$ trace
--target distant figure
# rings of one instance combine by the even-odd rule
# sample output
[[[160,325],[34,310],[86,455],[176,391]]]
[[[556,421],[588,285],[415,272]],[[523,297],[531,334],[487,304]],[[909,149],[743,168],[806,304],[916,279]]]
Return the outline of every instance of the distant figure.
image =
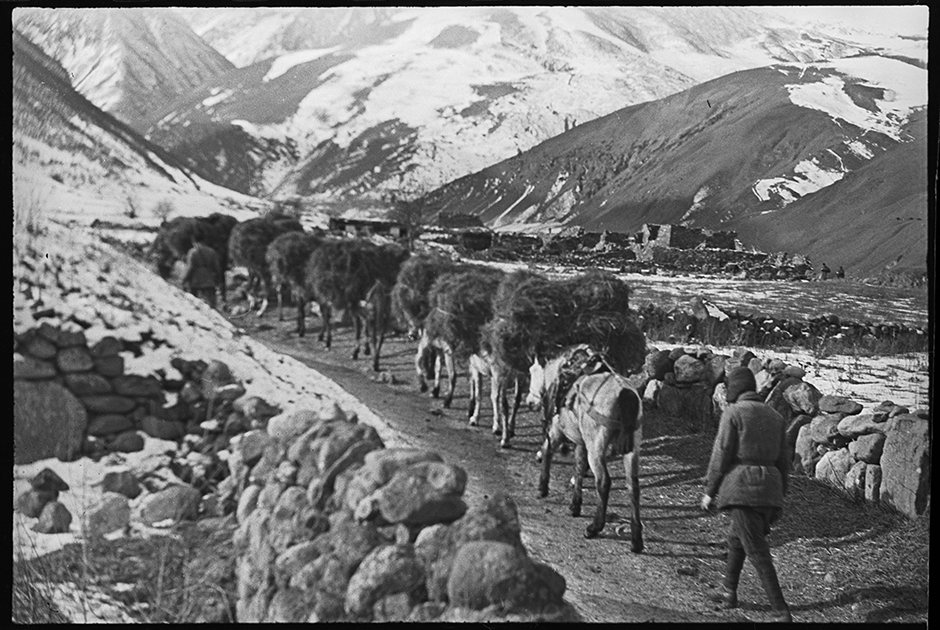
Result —
[[[215,309],[216,303],[216,288],[221,276],[219,258],[215,250],[205,244],[203,235],[199,234],[193,237],[193,245],[187,254],[185,271],[182,280],[182,287],[205,301]]]
[[[827,263],[823,263],[819,275],[819,280],[828,280],[829,276],[831,272],[830,268],[825,264]]]
[[[845,272],[843,267],[841,266],[840,265],[836,273],[836,278],[841,278],[839,279],[845,278]]]

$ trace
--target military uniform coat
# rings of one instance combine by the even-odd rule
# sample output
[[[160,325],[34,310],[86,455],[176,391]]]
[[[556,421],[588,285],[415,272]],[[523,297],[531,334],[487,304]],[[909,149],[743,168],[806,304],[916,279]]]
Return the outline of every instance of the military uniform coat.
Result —
[[[722,510],[740,506],[782,508],[787,487],[790,461],[786,439],[786,423],[780,414],[761,401],[760,396],[752,391],[739,395],[737,402],[729,406],[722,415],[707,471],[705,491],[709,496],[717,496],[717,507]]]

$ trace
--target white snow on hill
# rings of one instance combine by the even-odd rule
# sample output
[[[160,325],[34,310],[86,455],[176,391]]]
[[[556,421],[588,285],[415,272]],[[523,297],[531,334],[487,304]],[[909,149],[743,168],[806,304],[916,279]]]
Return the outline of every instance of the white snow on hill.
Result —
[[[855,103],[845,90],[846,82],[841,76],[827,76],[822,81],[811,83],[800,83],[788,85],[791,101],[797,105],[826,112],[835,119],[842,120],[866,130],[880,132],[899,141],[904,140],[900,129],[913,109],[925,107],[927,102],[927,70],[895,59],[868,56],[858,58],[842,59],[826,63],[813,64],[816,68],[833,70],[861,80],[864,86],[883,89],[883,97],[874,99],[879,111],[874,112]]]
[[[291,358],[274,352],[248,337],[203,302],[160,279],[152,270],[101,242],[96,231],[49,222],[38,236],[17,231],[14,241],[14,332],[22,332],[38,325],[32,316],[39,298],[45,308],[54,308],[58,316],[41,320],[68,328],[76,326],[67,320],[72,314],[93,325],[84,332],[90,345],[107,335],[130,341],[140,341],[142,332],[151,331],[154,338],[168,342],[159,348],[145,347],[142,357],[124,351],[126,374],[149,375],[162,368],[169,378],[182,378],[170,364],[171,358],[222,360],[246,389],[246,396],[258,396],[285,410],[303,406],[315,409],[334,400],[344,411],[375,427],[387,446],[407,445],[408,441],[352,395],[316,371]],[[81,514],[102,495],[98,485],[106,471],[123,465],[138,470],[155,470],[167,461],[166,450],[175,450],[177,444],[147,437],[144,452],[112,455],[97,463],[84,459],[68,463],[52,459],[14,467],[14,496],[29,488],[28,480],[49,466],[72,487],[59,498],[76,518],[69,534],[37,535],[28,528],[32,520],[13,512],[14,557],[40,555],[82,538]],[[26,281],[34,287],[42,287],[37,295],[26,297],[20,289]],[[139,500],[131,508],[139,508]]]

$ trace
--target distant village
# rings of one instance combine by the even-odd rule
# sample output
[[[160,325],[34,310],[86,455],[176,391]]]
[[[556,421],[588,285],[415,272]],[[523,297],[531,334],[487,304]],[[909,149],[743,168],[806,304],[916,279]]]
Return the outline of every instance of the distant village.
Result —
[[[486,260],[560,262],[617,269],[622,272],[727,274],[737,277],[770,280],[796,280],[813,279],[813,269],[809,258],[798,254],[760,252],[744,247],[734,231],[721,231],[667,224],[644,224],[637,233],[591,232],[575,227],[538,235],[494,231],[484,226],[476,216],[460,214],[442,215],[434,225],[409,226],[404,222],[378,218],[330,217],[328,230],[354,236],[379,235],[397,239],[417,238],[423,241],[456,248],[465,256]]]

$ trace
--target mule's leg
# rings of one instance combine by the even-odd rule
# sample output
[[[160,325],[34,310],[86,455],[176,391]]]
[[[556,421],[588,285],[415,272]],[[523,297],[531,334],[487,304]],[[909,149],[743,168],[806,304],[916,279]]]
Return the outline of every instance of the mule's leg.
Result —
[[[606,448],[609,441],[606,430],[598,430],[596,435],[586,444],[589,465],[595,478],[595,485],[598,496],[598,503],[593,522],[586,528],[585,537],[592,538],[598,535],[605,525],[611,480],[604,460]]]
[[[512,408],[508,418],[506,435],[507,439],[514,437],[517,416],[524,394],[522,381],[517,377],[515,380],[515,387],[514,400]]]
[[[262,301],[257,316],[260,317],[265,313],[268,307],[271,287],[270,286],[270,278],[261,274],[260,279],[262,285],[263,295]]]
[[[283,283],[278,285],[277,296],[278,320],[280,322],[284,321],[283,308],[283,303],[284,287]]]
[[[444,357],[442,352],[436,349],[435,348],[433,362],[434,375],[432,392],[432,396],[437,399],[440,395],[441,383],[441,379],[444,368]]]
[[[330,350],[331,344],[331,306],[327,304],[323,303],[320,306],[322,322],[322,326],[320,335],[320,339],[324,342],[326,348]]]
[[[447,347],[443,350],[444,359],[444,363],[447,369],[448,375],[448,391],[443,402],[444,408],[450,408],[451,406],[455,391],[457,377],[452,349]]]
[[[572,478],[572,494],[570,508],[570,514],[575,517],[580,516],[582,504],[582,482],[588,466],[587,457],[587,448],[585,444],[581,443],[575,445],[575,458],[574,475]]]
[[[642,532],[642,524],[640,516],[639,454],[639,449],[641,438],[641,430],[637,429],[624,447],[625,452],[622,457],[632,505],[631,518],[631,548],[634,553],[642,553],[644,546]]]
[[[490,369],[490,395],[493,413],[492,428],[493,435],[499,435],[503,430],[504,417],[502,414],[502,409],[501,400],[504,399],[504,386],[496,370]]]
[[[469,391],[468,414],[468,424],[471,426],[477,426],[479,418],[480,398],[480,391],[482,387],[482,376],[476,368],[471,359],[468,371]]]
[[[297,296],[297,320],[296,331],[299,337],[303,337],[305,333],[306,302],[302,296]]]
[[[353,351],[350,357],[354,360],[357,360],[360,352],[361,340],[362,336],[363,320],[361,313],[357,310],[352,309],[352,313],[351,313],[354,325],[355,335],[355,342]]]
[[[542,466],[539,482],[539,496],[545,498],[548,494],[551,462],[553,451],[550,435],[546,433],[541,451],[542,455],[540,459]]]
[[[385,328],[383,327],[379,332],[374,343],[375,349],[373,357],[373,371],[378,372],[380,371],[379,362],[380,364],[380,356],[382,345],[384,344]]]

